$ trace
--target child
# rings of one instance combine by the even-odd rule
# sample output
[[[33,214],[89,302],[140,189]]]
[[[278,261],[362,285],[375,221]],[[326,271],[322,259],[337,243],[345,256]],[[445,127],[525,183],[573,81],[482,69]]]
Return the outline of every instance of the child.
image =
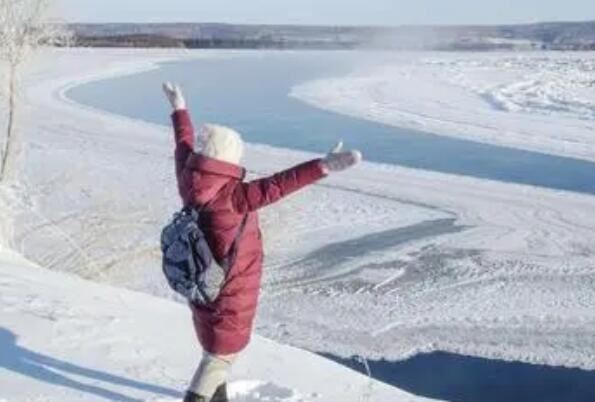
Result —
[[[259,295],[263,258],[262,236],[259,227],[257,211],[306,186],[312,184],[332,172],[344,170],[357,164],[361,159],[360,152],[340,152],[341,144],[323,159],[313,160],[266,178],[244,183],[245,169],[240,166],[243,150],[243,143],[239,134],[230,128],[214,125],[205,125],[196,140],[201,149],[195,149],[194,131],[180,86],[165,83],[164,91],[174,110],[172,117],[175,134],[175,158],[178,187],[184,206],[204,207],[200,216],[206,216],[203,228],[215,259],[222,262],[228,255],[232,244],[236,244],[235,257],[221,286],[219,295],[209,308],[191,305],[195,330],[204,352],[202,360],[190,384],[184,402],[227,402],[226,382],[232,365],[237,356],[249,343]]]

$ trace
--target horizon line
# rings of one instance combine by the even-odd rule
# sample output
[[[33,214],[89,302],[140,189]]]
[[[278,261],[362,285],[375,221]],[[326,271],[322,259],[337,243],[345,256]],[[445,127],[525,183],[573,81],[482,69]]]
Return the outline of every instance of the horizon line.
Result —
[[[251,23],[241,22],[237,23],[231,22],[209,21],[142,21],[101,21],[95,22],[73,21],[64,21],[60,22],[70,25],[171,25],[219,25],[242,26],[276,26],[299,27],[331,27],[354,28],[439,28],[466,27],[491,27],[514,26],[526,26],[548,24],[574,24],[595,23],[595,19],[587,19],[583,20],[548,20],[527,22],[509,23],[501,23],[497,24],[491,23],[476,23],[448,24],[401,24],[397,25],[351,24],[321,24],[299,23]]]

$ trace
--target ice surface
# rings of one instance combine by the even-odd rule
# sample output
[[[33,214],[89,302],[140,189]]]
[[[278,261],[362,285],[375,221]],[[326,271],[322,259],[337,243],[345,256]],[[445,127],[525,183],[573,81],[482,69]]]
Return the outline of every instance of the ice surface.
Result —
[[[512,53],[474,53],[410,54],[383,61],[373,67],[361,68],[347,76],[306,83],[293,88],[292,95],[312,104],[340,112],[403,127],[482,142],[591,160],[595,160],[595,52],[569,53],[516,52]]]
[[[288,344],[342,356],[358,355],[399,359],[419,352],[439,349],[465,354],[594,369],[595,361],[595,197],[395,167],[366,163],[353,171],[333,177],[263,213],[263,225],[268,257],[256,332]],[[21,119],[27,135],[22,214],[19,218],[16,246],[29,258],[53,270],[72,272],[94,280],[170,297],[160,271],[157,237],[161,226],[178,206],[173,167],[170,129],[96,111],[63,99],[64,89],[85,81],[154,67],[156,61],[212,56],[210,52],[82,50],[53,51],[34,66],[26,94],[28,119]],[[583,135],[576,148],[588,150],[593,121],[566,112],[549,114],[496,111],[482,98],[463,88],[441,92],[455,84],[420,83],[412,66],[383,67],[388,89],[395,70],[413,84],[394,86],[411,107],[439,98],[432,106],[447,114],[459,105],[475,105],[491,127],[483,131],[473,122],[468,131],[481,135],[508,126],[540,135],[539,127],[557,127],[559,133]],[[246,162],[252,176],[273,172],[314,155],[250,144]],[[488,65],[485,87],[494,86],[492,78],[508,74],[490,66],[513,55],[469,55],[463,56],[426,55],[427,63],[419,68],[426,78],[443,71],[436,64],[466,57]],[[353,102],[353,94],[364,97],[375,93],[368,84],[382,75],[361,75],[359,79],[339,79],[346,103]],[[541,137],[531,145],[550,144],[555,152],[564,149],[554,137]],[[480,73],[466,75],[480,86]],[[161,96],[159,83],[155,82],[155,96]],[[534,124],[522,123],[529,118]]]

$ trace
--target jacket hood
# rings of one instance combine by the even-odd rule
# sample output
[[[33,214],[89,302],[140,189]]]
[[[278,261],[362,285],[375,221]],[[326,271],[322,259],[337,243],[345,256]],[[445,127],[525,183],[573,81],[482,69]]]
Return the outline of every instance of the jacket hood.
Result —
[[[192,201],[201,205],[208,204],[229,182],[237,180],[242,181],[245,175],[245,169],[240,166],[204,156],[205,155],[192,153],[186,162],[186,168],[192,172]]]
[[[192,153],[186,162],[186,167],[192,170],[208,173],[221,176],[227,176],[233,178],[242,180],[245,176],[246,172],[244,168],[236,164],[231,163],[209,157],[201,153]]]

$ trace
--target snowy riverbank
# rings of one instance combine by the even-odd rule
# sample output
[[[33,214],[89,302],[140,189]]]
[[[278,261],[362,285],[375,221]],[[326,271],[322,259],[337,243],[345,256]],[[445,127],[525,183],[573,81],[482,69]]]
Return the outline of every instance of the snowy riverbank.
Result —
[[[296,346],[343,356],[358,354],[375,358],[399,359],[422,351],[439,350],[530,362],[595,369],[595,250],[592,239],[595,234],[595,197],[367,163],[348,174],[336,176],[264,213],[263,220],[268,255],[262,305],[256,328],[260,334]],[[61,50],[40,60],[27,83],[26,114],[36,118],[23,120],[27,134],[23,215],[18,220],[17,247],[29,258],[54,270],[68,271],[99,281],[168,296],[161,277],[156,237],[162,224],[178,205],[171,156],[172,147],[170,129],[100,112],[64,100],[61,94],[74,83],[154,67],[153,62],[196,57],[213,57],[213,53],[172,51]],[[252,175],[269,173],[313,155],[262,146],[248,146],[246,163]],[[231,57],[235,54],[216,52],[216,57]],[[155,96],[160,96],[159,82],[155,82]]]
[[[155,297],[100,285],[60,273],[54,273],[36,266],[11,253],[0,252],[0,402],[91,402],[95,401],[150,402],[172,402],[181,400],[184,389],[200,358],[189,320],[189,311],[185,306]],[[304,402],[359,401],[365,396],[369,402],[422,402],[428,399],[416,397],[370,379],[316,355],[256,337],[235,368],[230,386],[230,396],[236,402]]]
[[[335,111],[403,127],[491,144],[591,160],[595,160],[595,52],[565,53],[546,52],[472,53],[417,53],[381,59],[377,65],[359,69],[347,76],[307,83],[294,88],[292,95],[309,103]]]

